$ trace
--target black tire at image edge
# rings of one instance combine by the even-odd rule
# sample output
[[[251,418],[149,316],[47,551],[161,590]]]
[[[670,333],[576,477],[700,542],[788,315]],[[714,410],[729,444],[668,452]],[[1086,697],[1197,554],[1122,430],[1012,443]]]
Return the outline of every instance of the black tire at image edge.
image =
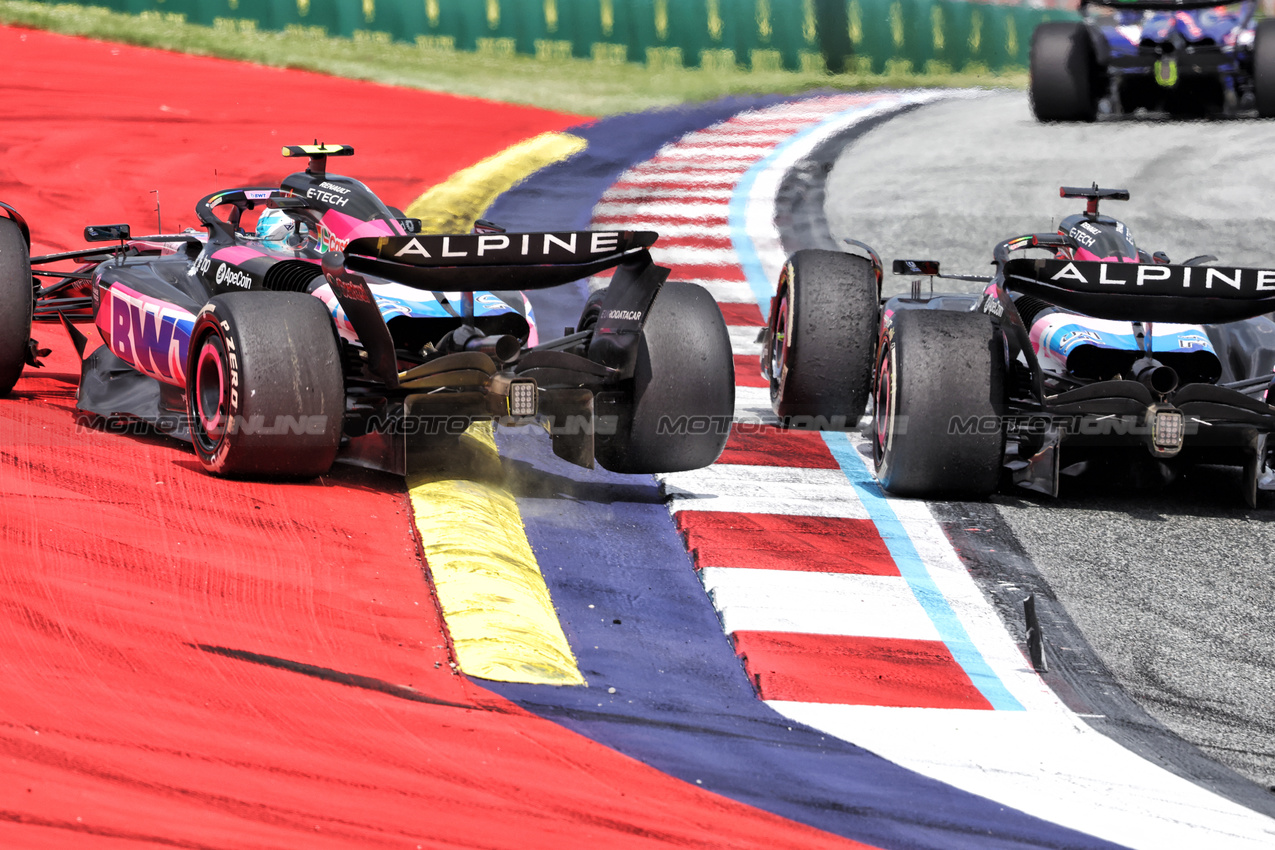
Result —
[[[23,371],[31,328],[33,305],[33,288],[28,248],[22,232],[16,223],[5,217],[0,217],[0,397],[7,397]]]
[[[1266,19],[1258,22],[1255,32],[1253,58],[1254,91],[1258,115],[1262,118],[1275,118],[1275,19]]]

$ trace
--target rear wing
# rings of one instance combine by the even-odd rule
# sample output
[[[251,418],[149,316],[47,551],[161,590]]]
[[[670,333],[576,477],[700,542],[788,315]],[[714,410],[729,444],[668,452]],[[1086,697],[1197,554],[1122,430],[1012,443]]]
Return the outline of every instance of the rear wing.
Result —
[[[1040,297],[1059,307],[1098,318],[1122,321],[1176,322],[1201,324],[1237,321],[1275,311],[1275,270],[1190,265],[1115,263],[1046,259],[1013,259],[1004,264],[1005,289]]]
[[[659,235],[648,231],[582,231],[550,233],[479,233],[473,234],[364,237],[350,241],[344,252],[332,251],[322,256],[323,274],[369,356],[369,369],[391,387],[399,386],[395,345],[364,274],[430,291],[526,290],[553,287],[617,266],[595,333],[599,362],[631,378],[638,357],[641,331],[646,315],[670,270],[654,264],[647,249]]]
[[[1216,0],[1080,0],[1080,10],[1083,12],[1087,6],[1098,6],[1123,11],[1180,11],[1201,9],[1232,5],[1241,5],[1242,0],[1232,0],[1228,2]]]
[[[659,234],[649,231],[577,231],[573,232],[501,233],[367,237],[352,240],[345,248],[345,266],[351,271],[373,275],[417,288],[433,291],[522,290],[547,288],[577,280],[618,265],[654,244]]]

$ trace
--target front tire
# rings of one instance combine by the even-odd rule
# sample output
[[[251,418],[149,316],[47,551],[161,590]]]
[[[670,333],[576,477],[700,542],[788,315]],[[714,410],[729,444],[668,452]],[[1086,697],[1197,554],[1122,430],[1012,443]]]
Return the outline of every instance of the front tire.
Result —
[[[1005,438],[1002,418],[1005,368],[1000,340],[989,318],[982,313],[919,309],[897,311],[881,346],[875,392],[873,446],[877,477],[885,490],[894,495],[926,498],[939,496],[981,499],[997,490],[1003,462]]]
[[[666,282],[654,300],[641,333],[638,359],[630,388],[608,401],[600,399],[599,412],[617,416],[615,433],[595,435],[595,459],[608,471],[631,474],[685,471],[711,465],[723,452],[733,418],[735,383],[730,339],[720,310],[707,290],[695,284]]]
[[[1102,76],[1086,26],[1082,23],[1055,21],[1040,24],[1033,33],[1030,51],[1029,91],[1033,112],[1040,122],[1091,122],[1095,120]]]
[[[1267,19],[1259,22],[1256,28],[1253,53],[1254,93],[1258,115],[1262,118],[1275,118],[1275,19]]]
[[[326,473],[334,461],[340,442],[345,405],[344,378],[331,318],[324,304],[313,296],[298,293],[248,292],[215,296],[201,311],[193,328],[187,372],[187,401],[192,443],[203,467],[210,472],[223,476],[310,478]]]
[[[8,217],[0,217],[0,399],[9,394],[22,373],[28,353],[33,311],[33,287],[28,246],[18,225]]]
[[[853,428],[863,414],[870,394],[874,351],[879,322],[879,292],[874,265],[865,258],[833,251],[803,249],[790,257],[781,274],[767,334],[768,346],[763,352],[763,375],[768,376],[772,408],[786,425],[839,429]]]

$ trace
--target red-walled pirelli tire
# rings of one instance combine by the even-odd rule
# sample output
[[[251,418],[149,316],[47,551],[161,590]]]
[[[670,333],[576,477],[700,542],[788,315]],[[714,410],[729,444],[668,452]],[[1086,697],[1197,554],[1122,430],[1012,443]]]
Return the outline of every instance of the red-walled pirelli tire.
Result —
[[[243,292],[215,296],[199,313],[192,334],[187,371],[187,402],[192,442],[201,463],[210,472],[224,476],[310,478],[326,473],[334,462],[341,436],[345,402],[344,380],[332,319],[322,301],[302,293]]]
[[[615,432],[607,434],[601,426],[595,436],[595,457],[601,466],[613,472],[634,474],[684,471],[711,465],[723,452],[733,418],[735,383],[730,339],[720,310],[709,292],[696,284],[666,282],[653,302],[642,331],[634,378],[618,403],[599,405],[599,414],[611,413],[617,417]]]
[[[762,355],[770,377],[770,394],[773,411],[789,426],[837,430],[853,428],[864,412],[870,393],[879,317],[879,292],[874,266],[865,258],[834,251],[805,249],[792,255],[781,272],[767,337],[769,345]]]
[[[1268,18],[1259,22],[1256,27],[1253,51],[1253,68],[1254,90],[1258,115],[1262,118],[1275,118],[1275,19]]]
[[[33,306],[33,288],[28,247],[18,224],[6,217],[0,217],[0,398],[8,395],[23,371],[30,337]]]
[[[1093,44],[1083,23],[1063,21],[1041,23],[1033,32],[1030,51],[1029,86],[1030,101],[1036,118],[1043,122],[1095,121],[1103,74],[1096,60]]]
[[[877,477],[885,490],[898,496],[982,499],[996,491],[1003,466],[1005,432],[1002,417],[1004,406],[1004,365],[1002,344],[988,316],[981,313],[908,308],[895,313],[882,343],[875,384],[873,446]]]

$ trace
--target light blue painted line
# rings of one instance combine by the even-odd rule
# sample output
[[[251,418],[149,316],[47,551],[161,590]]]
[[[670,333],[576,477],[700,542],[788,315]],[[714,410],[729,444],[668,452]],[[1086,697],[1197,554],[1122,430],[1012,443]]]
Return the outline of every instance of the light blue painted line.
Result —
[[[732,192],[728,207],[728,223],[732,244],[747,281],[754,293],[763,317],[768,316],[775,282],[768,280],[752,240],[747,233],[747,216],[749,201],[757,178],[775,162],[792,145],[820,131],[830,123],[842,120],[848,115],[871,108],[879,108],[887,99],[879,98],[835,113],[794,134],[782,142],[766,156],[754,163],[735,186]]]
[[[877,527],[894,561],[913,594],[934,624],[941,639],[974,684],[995,710],[1024,711],[1022,704],[1012,696],[978,650],[943,594],[938,588],[903,527],[857,449],[846,432],[823,432],[824,440],[844,473],[854,486],[869,516]]]
[[[770,311],[770,300],[774,293],[773,284],[767,280],[754,244],[747,234],[747,209],[753,186],[757,178],[779,154],[778,148],[764,158],[755,163],[734,187],[728,206],[728,222],[732,243],[738,260],[745,274],[746,279],[754,293],[762,316],[767,317]]]

